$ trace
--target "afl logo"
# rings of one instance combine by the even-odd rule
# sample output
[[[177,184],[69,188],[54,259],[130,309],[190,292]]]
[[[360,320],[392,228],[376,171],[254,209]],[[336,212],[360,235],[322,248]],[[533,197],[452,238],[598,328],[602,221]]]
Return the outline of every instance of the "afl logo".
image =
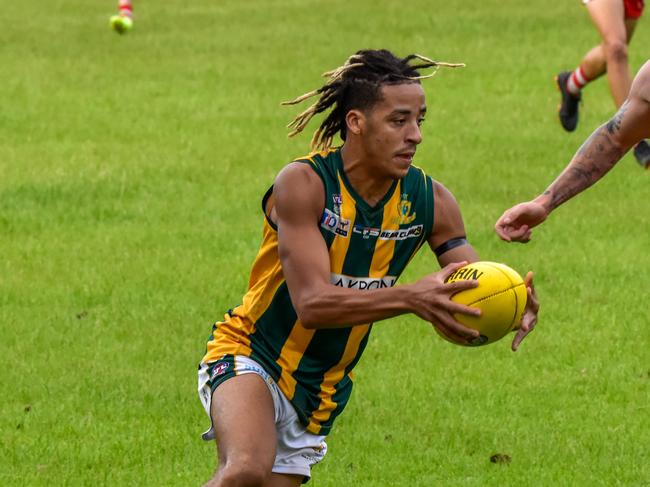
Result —
[[[224,374],[228,368],[229,368],[230,364],[226,362],[222,362],[217,364],[214,366],[211,377],[213,379],[218,376]]]

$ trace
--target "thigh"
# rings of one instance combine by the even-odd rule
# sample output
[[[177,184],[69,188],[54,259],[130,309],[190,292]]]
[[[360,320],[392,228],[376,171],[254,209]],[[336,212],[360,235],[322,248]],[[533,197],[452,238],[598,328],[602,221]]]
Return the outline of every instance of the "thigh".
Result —
[[[592,0],[586,5],[592,20],[599,32],[602,39],[606,42],[616,40],[627,42],[627,32],[625,22],[625,17],[624,4],[622,0]]]
[[[304,478],[302,475],[298,476],[298,475],[281,474],[273,473],[270,478],[265,485],[265,487],[297,487],[301,485]]]
[[[215,431],[220,465],[226,465],[229,461],[244,462],[252,461],[261,466],[267,471],[271,472],[276,453],[276,437],[275,412],[272,396],[264,380],[258,374],[245,374],[230,378],[218,386],[212,395],[211,412],[212,421]]]

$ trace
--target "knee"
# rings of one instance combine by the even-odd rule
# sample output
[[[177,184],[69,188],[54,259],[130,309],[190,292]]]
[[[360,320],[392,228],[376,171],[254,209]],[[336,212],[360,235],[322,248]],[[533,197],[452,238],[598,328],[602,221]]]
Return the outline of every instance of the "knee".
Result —
[[[605,40],[604,47],[607,60],[611,62],[616,62],[627,61],[628,57],[628,47],[625,41],[618,39],[613,39],[609,40]]]
[[[222,482],[220,485],[236,487],[263,487],[267,481],[271,473],[271,469],[264,466],[259,462],[244,460],[239,460],[227,463],[218,471],[217,476]]]

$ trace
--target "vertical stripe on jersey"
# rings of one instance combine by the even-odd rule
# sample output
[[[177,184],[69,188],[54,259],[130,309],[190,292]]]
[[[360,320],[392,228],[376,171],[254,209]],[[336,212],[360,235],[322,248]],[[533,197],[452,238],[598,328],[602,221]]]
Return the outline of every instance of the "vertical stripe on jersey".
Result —
[[[349,229],[348,236],[344,237],[337,234],[329,249],[330,263],[330,268],[332,273],[339,274],[343,274],[343,267],[353,234],[353,228],[356,218],[356,207],[354,198],[352,197],[343,183],[340,175],[337,175],[343,203],[341,207],[341,218],[349,221]]]
[[[388,268],[394,254],[396,241],[387,239],[384,240],[378,239],[375,245],[375,250],[373,255],[369,273],[369,277],[383,277],[388,275]],[[383,219],[380,228],[383,230],[399,230],[399,217],[400,219],[399,207],[402,191],[401,192],[402,182],[400,181],[398,186],[389,200],[384,206],[383,211]]]
[[[276,362],[280,367],[282,371],[279,379],[278,384],[289,400],[292,400],[295,394],[296,380],[293,375],[298,367],[305,352],[316,331],[315,329],[306,329],[300,323],[296,321],[288,338]]]
[[[336,391],[335,386],[344,378],[347,366],[357,357],[359,350],[359,346],[370,329],[370,325],[359,325],[352,327],[343,353],[339,362],[325,373],[323,380],[320,387],[320,404],[310,419],[310,426],[314,427],[327,421],[336,407],[333,397]]]
[[[253,332],[252,326],[269,307],[284,279],[280,261],[278,257],[278,240],[277,233],[265,219],[263,243],[256,258],[250,277],[250,287],[243,299],[243,308],[242,312],[249,320],[252,328],[246,331]]]
[[[296,312],[292,305],[286,281],[283,281],[274,295],[269,306],[256,322],[255,331],[250,335],[252,352],[250,358],[263,365],[276,382],[280,379],[281,369],[276,361],[293,329],[297,319]]]

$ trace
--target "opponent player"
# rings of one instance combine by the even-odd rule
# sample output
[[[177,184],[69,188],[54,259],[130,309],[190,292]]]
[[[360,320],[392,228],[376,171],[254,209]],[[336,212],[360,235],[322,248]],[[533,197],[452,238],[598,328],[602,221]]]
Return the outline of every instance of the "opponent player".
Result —
[[[621,106],[628,94],[631,83],[631,76],[628,61],[628,46],[634,32],[638,20],[641,16],[644,9],[644,0],[583,0],[602,39],[602,43],[587,52],[580,64],[573,72],[560,72],[556,79],[561,95],[561,102],[559,113],[561,123],[565,130],[574,131],[578,121],[578,113],[581,91],[586,85],[606,72],[614,101],[617,108]],[[650,165],[650,145],[643,139],[635,146],[634,153],[637,162],[647,169]]]
[[[641,140],[650,136],[650,61],[647,61],[639,71],[632,84],[629,96],[617,113],[610,121],[596,129],[578,151],[565,169],[543,194],[531,201],[519,204],[505,211],[495,225],[496,232],[503,240],[525,242],[530,240],[532,228],[542,223],[555,208],[592,185],[605,175],[623,156],[629,149]]]
[[[288,103],[296,103],[315,96],[318,100],[292,122],[293,134],[300,133],[314,115],[329,112],[312,139],[312,147],[322,149],[283,168],[261,202],[265,217],[263,241],[250,275],[249,289],[241,305],[227,312],[223,321],[215,324],[199,369],[199,394],[213,425],[203,438],[216,438],[220,465],[209,486],[263,485],[268,486],[296,486],[310,478],[312,466],[323,458],[327,450],[325,438],[350,397],[352,386],[351,373],[366,345],[373,322],[412,312],[449,336],[470,342],[478,335],[453,319],[453,313],[476,314],[477,310],[451,302],[450,295],[476,285],[475,281],[445,283],[445,279],[465,262],[478,260],[467,239],[459,208],[449,191],[411,164],[422,138],[420,128],[427,110],[418,70],[444,65],[416,55],[400,58],[385,50],[364,50],[352,55],[343,66],[326,74],[327,84]],[[424,243],[432,247],[443,269],[412,284],[393,286],[409,261]],[[537,322],[537,305],[530,272],[526,279],[530,295],[529,304],[512,346],[514,351]],[[329,147],[337,134],[345,141],[341,148]]]

